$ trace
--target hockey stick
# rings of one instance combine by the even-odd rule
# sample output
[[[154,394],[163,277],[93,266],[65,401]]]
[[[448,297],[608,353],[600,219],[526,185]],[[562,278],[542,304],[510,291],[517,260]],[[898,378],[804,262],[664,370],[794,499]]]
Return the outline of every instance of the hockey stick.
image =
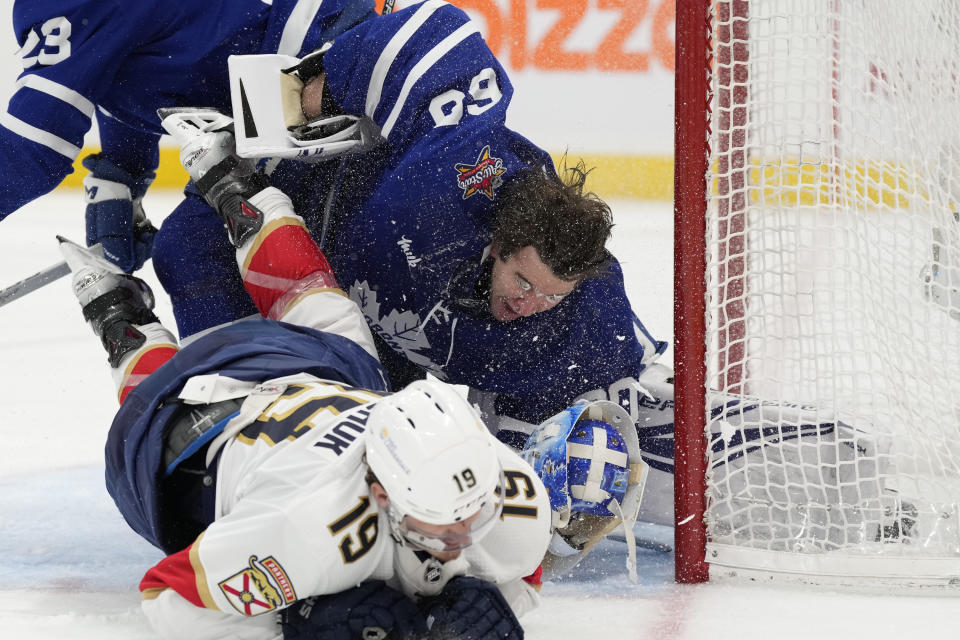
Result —
[[[66,262],[62,261],[44,269],[5,288],[0,291],[0,307],[5,305],[62,278],[70,273],[70,269]],[[98,244],[90,248],[102,255],[102,246]]]
[[[1,307],[63,277],[70,273],[70,269],[65,261],[46,268],[0,291],[0,307]]]

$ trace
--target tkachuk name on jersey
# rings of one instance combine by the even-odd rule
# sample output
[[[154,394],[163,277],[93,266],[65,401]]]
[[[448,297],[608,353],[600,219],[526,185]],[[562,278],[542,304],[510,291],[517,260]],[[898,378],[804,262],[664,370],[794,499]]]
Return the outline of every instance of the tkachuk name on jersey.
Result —
[[[327,448],[339,456],[365,431],[366,423],[371,411],[371,407],[364,407],[347,416],[340,422],[333,426],[312,446]]]
[[[474,164],[457,163],[454,168],[460,173],[457,177],[458,185],[463,191],[462,198],[467,199],[477,193],[481,193],[491,200],[494,199],[495,190],[502,185],[502,176],[506,171],[502,159],[490,155],[490,146],[488,145],[483,148]]]

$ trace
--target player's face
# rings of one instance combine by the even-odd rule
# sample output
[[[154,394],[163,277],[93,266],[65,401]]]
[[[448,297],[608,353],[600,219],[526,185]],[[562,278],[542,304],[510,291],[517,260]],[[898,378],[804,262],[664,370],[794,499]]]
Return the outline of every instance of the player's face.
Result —
[[[457,558],[461,553],[462,549],[472,544],[473,526],[481,515],[479,511],[471,516],[459,522],[445,525],[437,525],[424,522],[408,515],[404,517],[403,524],[404,529],[410,533],[434,540],[441,541],[447,549],[441,551],[428,548],[423,549],[441,561],[446,562]]]
[[[572,292],[579,280],[564,280],[556,276],[548,266],[542,261],[536,248],[531,245],[513,252],[508,258],[501,258],[496,248],[491,248],[491,255],[495,258],[491,278],[490,307],[492,315],[500,322],[510,322],[520,317],[526,317],[552,308],[561,302],[565,296]]]
[[[439,560],[446,562],[458,558],[462,550],[485,536],[498,518],[503,506],[503,495],[501,494],[498,502],[487,501],[472,515],[456,523],[438,525],[425,522],[405,514],[400,523],[400,533],[408,545],[427,552]],[[369,485],[374,499],[381,508],[390,509],[389,497],[381,484],[374,482]]]
[[[307,121],[322,115],[322,94],[326,76],[322,74],[309,81],[303,88],[301,92],[301,108]]]

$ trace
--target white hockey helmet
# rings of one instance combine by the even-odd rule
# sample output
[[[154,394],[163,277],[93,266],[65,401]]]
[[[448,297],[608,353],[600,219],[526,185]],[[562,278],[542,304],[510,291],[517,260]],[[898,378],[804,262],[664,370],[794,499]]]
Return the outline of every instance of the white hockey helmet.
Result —
[[[496,450],[496,442],[473,407],[449,385],[432,379],[416,382],[376,403],[368,420],[366,435],[366,458],[368,466],[386,492],[389,500],[388,514],[394,534],[416,547],[437,551],[448,551],[466,546],[478,540],[490,530],[502,511],[504,493],[497,488],[502,485],[503,471]],[[429,525],[448,525],[469,521],[469,527],[457,534],[456,540],[417,527],[404,516],[409,516]]]

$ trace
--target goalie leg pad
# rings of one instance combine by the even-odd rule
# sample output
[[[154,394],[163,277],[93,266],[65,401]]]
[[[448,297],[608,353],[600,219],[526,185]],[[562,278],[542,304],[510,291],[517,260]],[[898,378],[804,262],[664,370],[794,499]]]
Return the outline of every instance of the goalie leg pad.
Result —
[[[468,576],[459,576],[450,580],[439,595],[423,599],[419,608],[425,615],[430,629],[428,640],[522,640],[524,636],[522,627],[497,586],[492,583]]]

